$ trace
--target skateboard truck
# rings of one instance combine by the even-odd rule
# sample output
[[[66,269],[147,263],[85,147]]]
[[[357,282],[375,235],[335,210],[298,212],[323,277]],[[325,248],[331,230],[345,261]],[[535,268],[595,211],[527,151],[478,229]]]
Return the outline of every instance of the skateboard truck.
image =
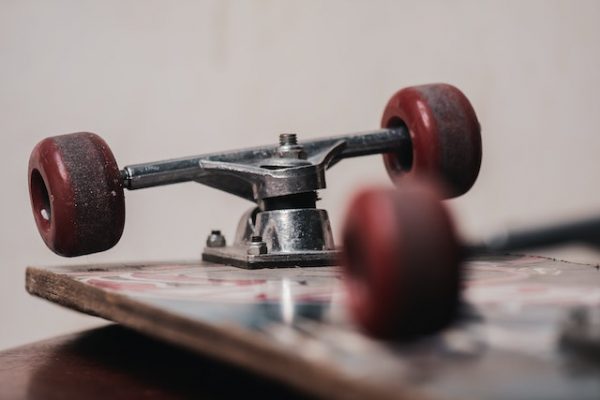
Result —
[[[227,247],[225,240],[209,240],[202,254],[202,260],[248,268],[286,266],[314,266],[335,264],[340,253],[335,247],[327,210],[316,208],[317,191],[326,187],[325,171],[343,159],[357,156],[398,151],[410,146],[410,136],[405,128],[396,128],[348,135],[299,143],[295,134],[281,134],[277,145],[204,155],[174,160],[125,166],[122,171],[124,187],[131,190],[191,180],[255,202],[256,206],[244,213],[240,219],[233,244]]]
[[[291,266],[319,266],[336,264],[340,254],[334,243],[327,211],[316,207],[317,191],[326,188],[325,171],[343,159],[374,154],[383,154],[385,165],[394,182],[399,184],[410,176],[437,176],[446,184],[448,197],[458,196],[470,189],[478,174],[481,157],[480,128],[471,104],[458,88],[445,84],[433,84],[402,89],[390,99],[385,109],[379,130],[300,142],[294,133],[280,134],[279,144],[126,166],[120,170],[107,144],[97,134],[79,133],[46,138],[33,149],[29,166],[29,182],[32,206],[38,229],[45,242],[55,253],[65,256],[76,256],[105,250],[115,245],[121,237],[125,220],[124,189],[134,190],[156,186],[191,181],[218,189],[253,202],[255,206],[242,215],[232,245],[227,245],[220,232],[211,232],[202,255],[203,260],[249,268]]]
[[[467,243],[460,241],[449,211],[440,200],[444,196],[439,183],[425,180],[416,180],[396,189],[382,188],[365,188],[355,195],[348,208],[343,231],[344,252],[341,264],[345,272],[350,312],[359,325],[371,335],[390,339],[409,338],[438,331],[455,319],[459,309],[464,261],[484,255],[502,255],[535,248],[554,246],[567,243],[577,243],[600,247],[600,215],[541,227],[504,232],[478,242]]]

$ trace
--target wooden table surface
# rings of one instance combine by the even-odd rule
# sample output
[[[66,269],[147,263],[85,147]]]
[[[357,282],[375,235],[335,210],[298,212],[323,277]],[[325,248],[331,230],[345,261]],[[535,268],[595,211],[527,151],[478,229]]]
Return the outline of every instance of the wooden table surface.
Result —
[[[104,327],[39,342],[0,352],[0,399],[111,399],[232,398],[241,396],[295,399],[306,397],[280,385],[211,359],[195,355],[175,347],[159,342],[117,325]]]

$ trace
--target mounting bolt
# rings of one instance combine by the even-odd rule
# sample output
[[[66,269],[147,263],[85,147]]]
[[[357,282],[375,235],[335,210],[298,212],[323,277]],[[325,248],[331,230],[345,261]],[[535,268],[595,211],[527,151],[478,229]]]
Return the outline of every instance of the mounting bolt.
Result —
[[[569,313],[569,318],[572,324],[578,328],[582,328],[588,326],[590,321],[588,310],[582,307],[576,307],[571,309]]]
[[[226,240],[224,236],[221,232],[220,230],[212,230],[209,236],[207,237],[206,244],[207,247],[225,247],[226,245]]]
[[[303,146],[298,144],[297,135],[294,133],[284,133],[279,135],[279,145],[277,153],[280,158],[306,159],[307,157],[306,153]]]
[[[267,247],[265,242],[263,241],[261,236],[252,236],[250,242],[248,246],[247,253],[249,255],[257,255],[266,254],[267,252]]]

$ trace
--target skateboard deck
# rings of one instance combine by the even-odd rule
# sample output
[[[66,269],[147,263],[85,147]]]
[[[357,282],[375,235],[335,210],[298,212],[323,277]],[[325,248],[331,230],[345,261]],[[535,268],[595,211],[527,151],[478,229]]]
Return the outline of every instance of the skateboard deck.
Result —
[[[341,270],[336,267],[287,268],[248,270],[203,262],[71,266],[52,268],[27,268],[26,286],[30,293],[75,310],[102,317],[194,352],[212,356],[282,382],[310,395],[323,398],[515,398],[560,398],[597,399],[600,393],[600,363],[585,346],[569,339],[571,316],[596,311],[600,305],[600,273],[598,267],[530,256],[499,256],[482,258],[467,263],[465,275],[464,302],[459,320],[439,334],[408,343],[389,343],[370,339],[357,330],[346,314]]]

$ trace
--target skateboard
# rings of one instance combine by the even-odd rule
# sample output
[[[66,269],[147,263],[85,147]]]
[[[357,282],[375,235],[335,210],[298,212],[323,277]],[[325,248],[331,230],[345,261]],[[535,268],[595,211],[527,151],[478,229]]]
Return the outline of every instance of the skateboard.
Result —
[[[508,252],[568,240],[595,243],[600,224],[594,219],[521,232],[474,244],[461,243],[443,199],[459,196],[470,189],[477,177],[481,160],[480,127],[471,104],[459,89],[442,83],[401,89],[387,102],[379,130],[300,142],[295,134],[280,134],[279,144],[127,166],[120,170],[107,144],[94,133],[79,133],[43,139],[33,150],[28,170],[32,208],[38,229],[46,245],[57,254],[70,257],[107,250],[121,239],[125,218],[124,191],[192,181],[250,200],[255,205],[242,215],[232,244],[218,231],[210,232],[200,261],[27,269],[26,285],[28,292],[73,309],[103,317],[157,338],[244,367],[287,384],[307,394],[325,398],[421,398],[488,397],[594,398],[600,386],[598,364],[591,361],[582,375],[562,365],[573,358],[584,363],[598,348],[597,336],[600,275],[596,267],[534,257],[501,255]],[[335,246],[327,211],[317,208],[318,191],[326,188],[326,171],[345,159],[380,153],[396,189],[367,187],[352,199],[343,228],[343,246]],[[465,382],[466,374],[476,375],[477,379]]]
[[[600,325],[600,273],[596,267],[527,256],[501,256],[471,261],[466,267],[464,298],[465,304],[458,321],[436,334],[413,342],[376,341],[362,333],[348,315],[340,267],[288,268],[248,270],[206,262],[129,265],[91,265],[54,268],[29,268],[27,272],[27,291],[71,309],[102,317],[194,352],[212,356],[291,386],[306,394],[322,398],[359,398],[380,399],[403,398],[499,398],[596,399],[600,386],[597,337]]]

